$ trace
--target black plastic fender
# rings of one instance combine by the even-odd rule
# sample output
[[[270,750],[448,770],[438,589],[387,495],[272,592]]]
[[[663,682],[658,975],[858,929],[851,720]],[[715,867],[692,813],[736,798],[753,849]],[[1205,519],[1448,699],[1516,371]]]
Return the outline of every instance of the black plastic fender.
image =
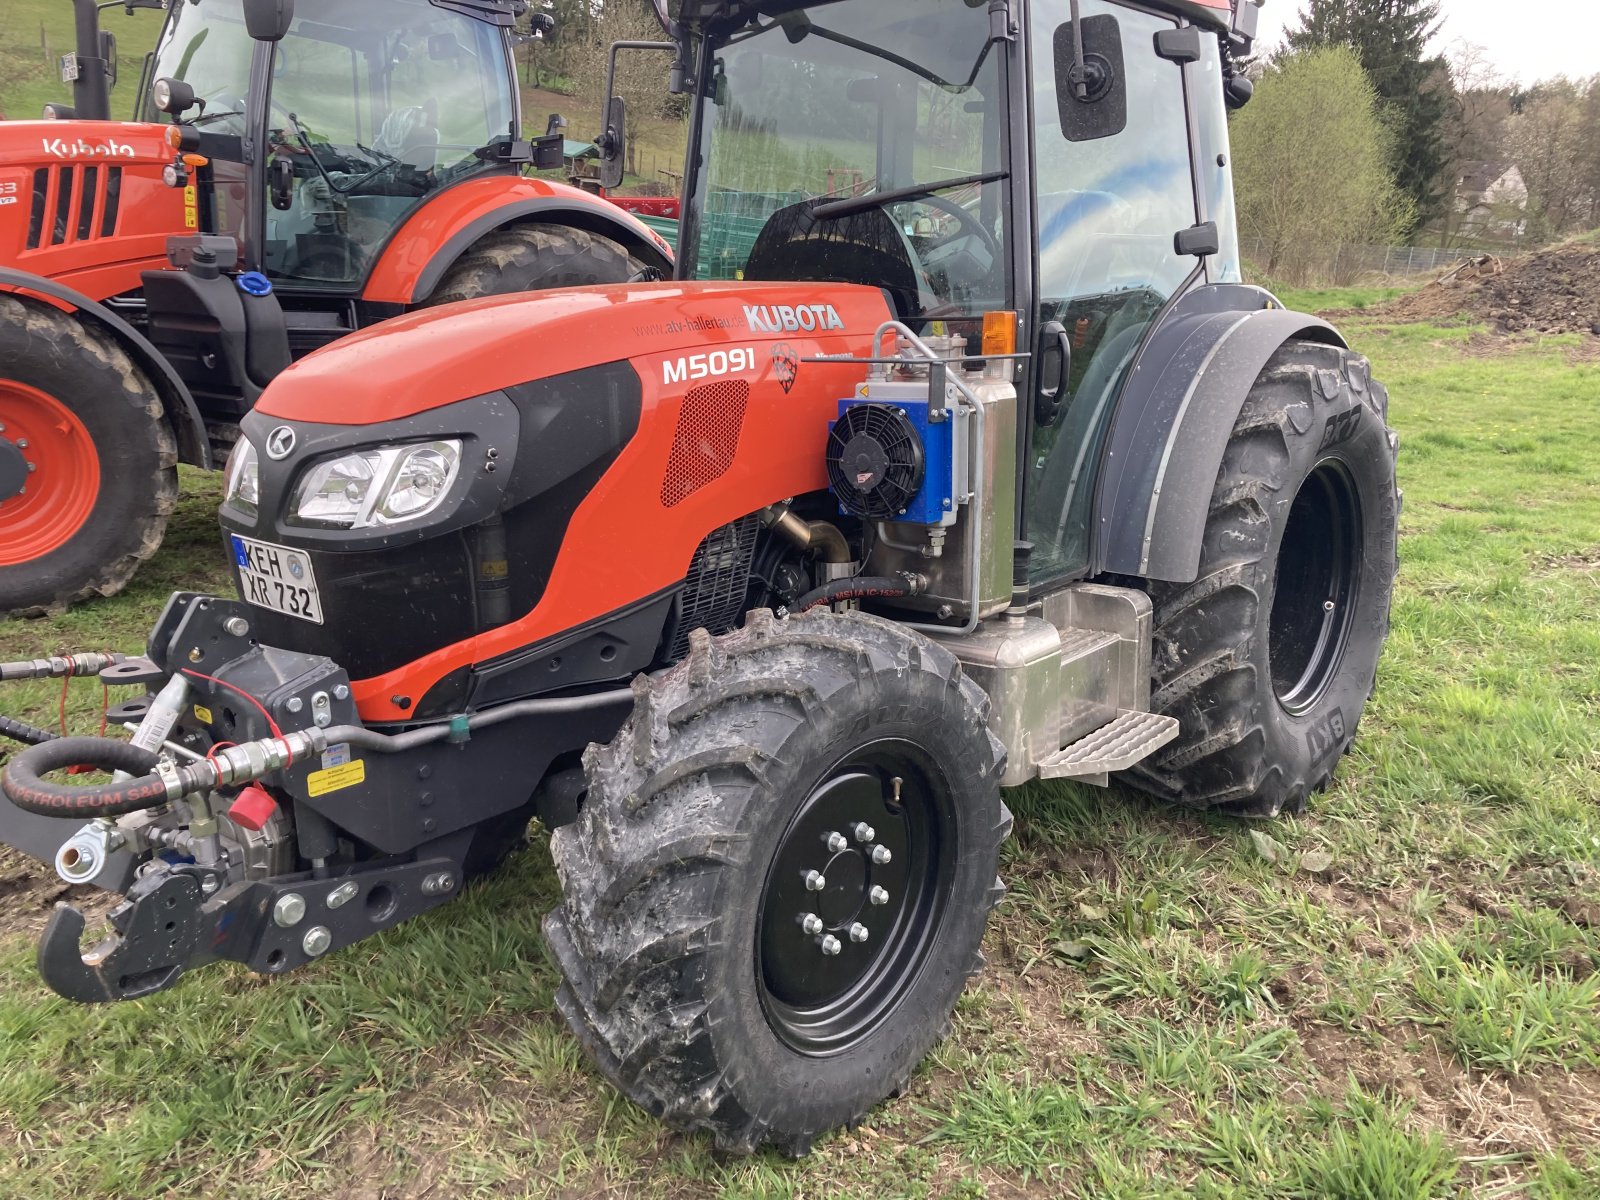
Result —
[[[193,396],[171,365],[151,343],[125,320],[108,308],[73,289],[48,278],[10,268],[0,267],[0,290],[14,290],[53,298],[71,306],[86,318],[97,323],[118,340],[133,359],[144,370],[160,393],[167,419],[175,435],[181,461],[209,469],[213,464],[205,425]]]
[[[1139,354],[1112,419],[1096,496],[1094,562],[1097,572],[1188,583],[1197,577],[1205,519],[1224,449],[1252,384],[1279,345],[1295,338],[1343,346],[1347,343],[1330,324],[1314,316],[1283,309],[1268,292],[1239,284],[1197,288],[1173,306]]]
[[[428,298],[449,269],[477,242],[489,234],[529,221],[568,226],[609,238],[649,265],[658,268],[670,279],[674,268],[673,261],[653,241],[641,235],[619,207],[615,216],[605,211],[603,201],[591,207],[575,207],[571,201],[558,197],[546,197],[521,201],[503,206],[461,228],[444,243],[420,274],[410,302],[419,305]]]

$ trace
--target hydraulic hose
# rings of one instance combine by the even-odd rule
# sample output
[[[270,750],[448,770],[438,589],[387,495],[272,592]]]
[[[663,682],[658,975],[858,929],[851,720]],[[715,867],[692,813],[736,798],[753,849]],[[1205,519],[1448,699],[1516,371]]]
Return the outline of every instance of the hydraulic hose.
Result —
[[[472,733],[513,719],[568,714],[631,702],[633,690],[625,688],[581,695],[520,701],[451,721],[390,735],[358,726],[307,729],[214,751],[211,757],[157,774],[157,756],[128,742],[96,737],[60,738],[22,750],[7,766],[0,787],[17,807],[41,815],[86,818],[117,816],[218,787],[255,781],[342,741],[371,752],[394,754],[444,740],[466,741]],[[43,775],[79,764],[107,771],[124,771],[137,777],[88,788],[46,782]]]
[[[799,614],[821,606],[850,600],[902,598],[916,594],[921,590],[918,576],[903,575],[896,577],[879,577],[863,576],[833,581],[801,596],[790,609],[792,613]]]
[[[35,745],[58,739],[58,735],[48,730],[0,714],[0,734],[28,745]]]
[[[132,744],[111,739],[94,737],[57,738],[28,747],[10,761],[3,776],[3,791],[17,808],[44,816],[85,818],[108,817],[156,806],[169,800],[167,783],[156,774],[157,756]],[[89,765],[108,772],[123,771],[138,778],[84,787],[47,782],[41,776],[77,765]]]

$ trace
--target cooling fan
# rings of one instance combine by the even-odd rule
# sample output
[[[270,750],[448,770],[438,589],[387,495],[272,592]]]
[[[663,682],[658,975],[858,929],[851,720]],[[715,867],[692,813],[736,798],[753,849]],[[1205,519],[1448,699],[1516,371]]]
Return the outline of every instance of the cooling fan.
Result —
[[[898,407],[876,403],[856,403],[845,406],[830,430],[826,458],[831,489],[844,511],[867,520],[893,520],[904,515],[923,487],[926,464],[922,437],[915,423]]]

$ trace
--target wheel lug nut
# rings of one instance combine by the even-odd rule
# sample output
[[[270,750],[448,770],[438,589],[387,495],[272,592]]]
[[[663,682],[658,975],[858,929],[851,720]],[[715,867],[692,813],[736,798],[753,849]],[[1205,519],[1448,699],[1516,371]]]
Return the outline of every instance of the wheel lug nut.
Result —
[[[889,863],[892,859],[892,855],[889,849],[881,845],[873,847],[871,856],[872,862],[878,865],[884,865]]]
[[[875,838],[876,832],[874,828],[865,822],[859,822],[852,827],[852,834],[859,843],[871,843]]]
[[[867,941],[869,937],[869,931],[866,926],[859,923],[855,923],[850,926],[849,935],[853,943],[863,943]]]
[[[871,904],[875,906],[881,906],[887,904],[889,897],[888,891],[880,886],[873,886],[869,893],[869,899]]]
[[[826,887],[826,879],[820,872],[813,870],[805,872],[804,880],[807,891],[820,892]]]
[[[836,956],[841,952],[842,944],[837,937],[830,934],[822,937],[819,944],[823,954],[829,956]]]
[[[824,927],[823,923],[817,915],[810,913],[806,913],[801,916],[801,924],[805,933],[813,936],[821,933]]]
[[[825,840],[828,850],[833,853],[837,853],[843,851],[848,845],[847,839],[841,834],[837,832],[830,832],[826,835]]]

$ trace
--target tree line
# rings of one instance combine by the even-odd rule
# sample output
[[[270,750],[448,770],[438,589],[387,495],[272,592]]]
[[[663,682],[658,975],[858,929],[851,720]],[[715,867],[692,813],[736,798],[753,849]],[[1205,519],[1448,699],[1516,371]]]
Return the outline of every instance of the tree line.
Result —
[[[1535,244],[1600,225],[1600,75],[1578,80],[1555,78],[1525,87],[1498,74],[1483,48],[1458,42],[1446,56],[1428,49],[1440,26],[1440,0],[1307,0],[1284,46],[1250,64],[1257,95],[1231,122],[1242,234],[1265,246],[1263,267],[1276,276],[1302,279],[1325,272],[1339,243],[1404,243],[1452,246]]]

